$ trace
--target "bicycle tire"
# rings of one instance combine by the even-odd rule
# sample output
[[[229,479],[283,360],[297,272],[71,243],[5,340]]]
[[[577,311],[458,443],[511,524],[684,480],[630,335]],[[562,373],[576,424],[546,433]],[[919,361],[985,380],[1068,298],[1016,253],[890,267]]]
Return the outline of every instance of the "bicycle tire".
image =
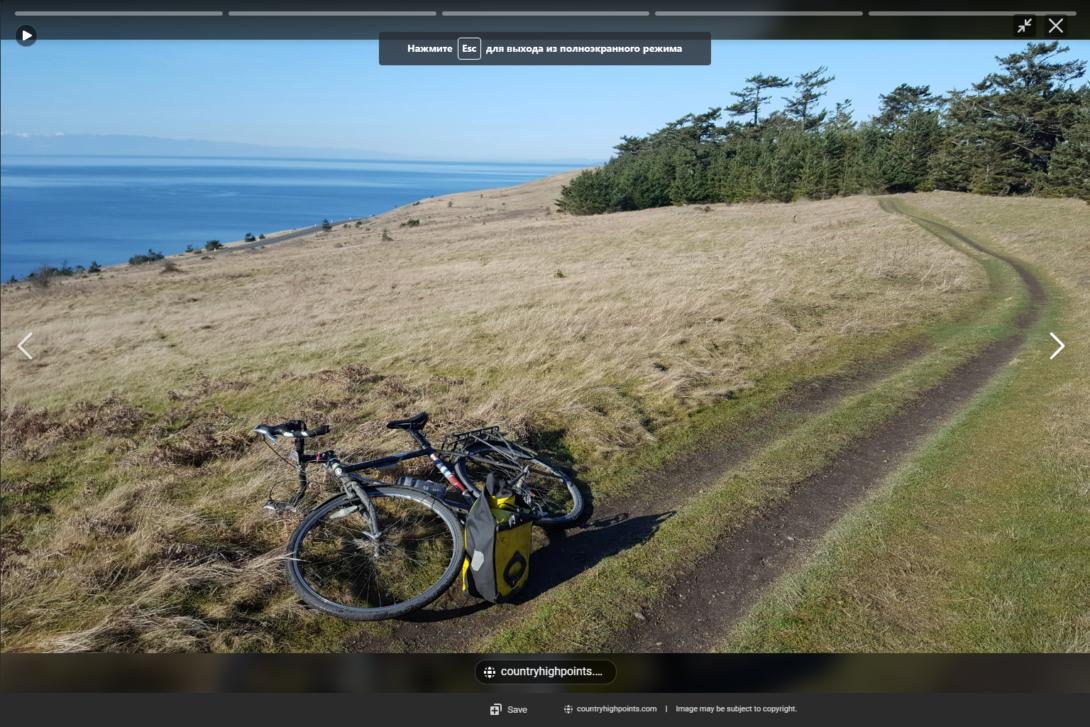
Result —
[[[374,541],[365,536],[366,518],[357,511],[345,513],[343,509],[357,503],[344,494],[323,504],[307,515],[289,538],[286,564],[289,583],[303,601],[322,613],[347,620],[368,621],[395,618],[429,605],[448,589],[459,573],[464,556],[463,527],[453,512],[434,497],[408,488],[390,486],[369,488],[368,493],[375,508],[380,534],[377,560]]]
[[[496,446],[485,443],[476,443],[466,448],[466,456],[459,457],[454,463],[455,472],[462,483],[479,493],[489,471],[493,471],[499,476],[510,479],[516,476],[527,461],[533,466],[527,486],[534,498],[539,500],[546,510],[557,515],[537,521],[539,525],[550,527],[570,526],[581,516],[584,506],[584,499],[576,484],[557,467],[530,450],[514,444]],[[502,459],[510,463],[508,467],[498,468],[488,466],[472,458],[487,452],[494,453],[496,459]],[[514,451],[514,456],[504,450],[507,446]]]

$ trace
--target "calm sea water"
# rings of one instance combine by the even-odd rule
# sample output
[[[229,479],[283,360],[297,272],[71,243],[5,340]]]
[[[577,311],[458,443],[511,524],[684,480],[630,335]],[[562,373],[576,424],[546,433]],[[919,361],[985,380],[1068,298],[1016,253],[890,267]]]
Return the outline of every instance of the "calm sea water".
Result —
[[[314,160],[81,157],[39,157],[6,155],[0,161],[0,274],[4,280],[23,277],[44,265],[120,264],[150,249],[170,255],[184,251],[187,245],[202,247],[207,240],[234,241],[251,232],[255,235],[319,224],[324,219],[339,220],[378,214],[419,199],[464,191],[514,185],[570,169],[571,165],[543,165]]]

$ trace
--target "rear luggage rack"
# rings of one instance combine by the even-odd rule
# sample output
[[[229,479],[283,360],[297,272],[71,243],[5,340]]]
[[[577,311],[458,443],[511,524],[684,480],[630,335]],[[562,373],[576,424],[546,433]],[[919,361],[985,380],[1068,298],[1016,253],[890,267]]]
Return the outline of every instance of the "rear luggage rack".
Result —
[[[467,444],[482,442],[486,443],[509,444],[500,432],[498,426],[494,426],[460,433],[445,435],[440,449],[455,452],[464,452]]]

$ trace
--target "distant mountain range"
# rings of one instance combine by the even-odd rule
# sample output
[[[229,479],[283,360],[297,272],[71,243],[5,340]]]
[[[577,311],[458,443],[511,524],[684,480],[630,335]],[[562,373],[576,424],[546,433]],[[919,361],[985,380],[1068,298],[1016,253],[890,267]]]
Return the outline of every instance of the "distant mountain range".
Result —
[[[5,132],[0,136],[0,154],[7,155],[138,156],[167,157],[287,158],[298,159],[379,160],[402,161],[448,161],[416,158],[405,155],[372,150],[295,147],[279,147],[239,143],[196,140],[182,140],[132,135],[104,135],[88,134],[36,135]],[[523,163],[571,164],[576,167],[602,164],[601,160],[573,159],[533,160],[511,160]],[[448,160],[453,161],[496,161],[492,160]]]

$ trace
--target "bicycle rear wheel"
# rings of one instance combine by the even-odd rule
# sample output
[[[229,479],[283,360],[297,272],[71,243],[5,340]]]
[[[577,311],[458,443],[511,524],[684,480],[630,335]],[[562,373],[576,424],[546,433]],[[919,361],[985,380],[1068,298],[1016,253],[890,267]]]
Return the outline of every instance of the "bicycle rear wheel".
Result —
[[[480,493],[489,472],[508,480],[518,476],[525,464],[531,467],[526,485],[534,501],[550,513],[550,517],[541,519],[538,523],[543,526],[566,526],[575,522],[582,513],[584,505],[582,495],[574,482],[561,472],[559,468],[526,448],[511,444],[495,445],[477,443],[466,448],[466,456],[460,457],[453,463],[459,481]]]
[[[378,487],[367,490],[378,519],[378,537],[374,539],[356,499],[343,494],[319,506],[301,522],[289,540],[287,572],[290,585],[305,602],[320,612],[343,619],[364,621],[394,618],[426,606],[446,591],[457,576],[462,564],[464,548],[461,525],[455,515],[443,504],[427,494],[400,487]]]

